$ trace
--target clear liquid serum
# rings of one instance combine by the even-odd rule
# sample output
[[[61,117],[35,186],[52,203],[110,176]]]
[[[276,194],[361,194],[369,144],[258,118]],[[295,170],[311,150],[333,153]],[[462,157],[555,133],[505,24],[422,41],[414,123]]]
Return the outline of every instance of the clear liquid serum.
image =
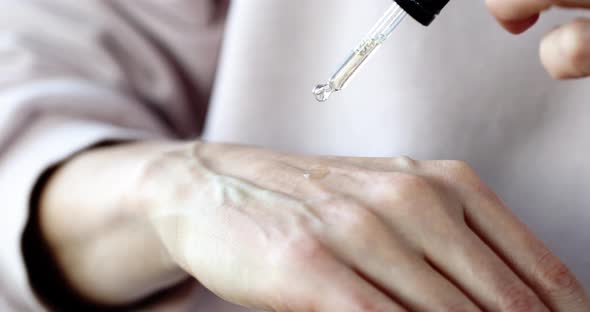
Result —
[[[333,93],[343,89],[354,75],[390,36],[406,15],[410,15],[424,26],[428,26],[442,10],[449,0],[395,0],[394,4],[390,7],[361,42],[352,51],[343,63],[329,79],[327,83],[316,86],[312,91],[317,101],[324,102],[328,100]]]

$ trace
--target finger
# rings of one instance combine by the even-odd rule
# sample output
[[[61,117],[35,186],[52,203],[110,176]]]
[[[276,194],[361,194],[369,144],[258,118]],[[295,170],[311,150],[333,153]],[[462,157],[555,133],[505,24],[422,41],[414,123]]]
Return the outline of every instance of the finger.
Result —
[[[527,30],[531,27],[537,22],[539,18],[539,13],[529,17],[521,20],[504,20],[498,19],[498,21],[505,29],[514,34],[518,34],[522,33]]]
[[[326,290],[311,294],[314,297],[312,306],[317,307],[317,311],[316,309],[310,311],[331,312],[335,311],[352,312],[404,312],[408,310],[396,303],[389,298],[356,273],[349,269],[348,271],[342,271],[341,276],[326,276],[326,283],[320,287]]]
[[[577,8],[590,8],[590,4],[589,1],[585,0],[555,0],[555,1],[557,5],[562,7]]]
[[[542,41],[540,51],[541,60],[545,67],[552,76],[559,79],[577,78],[590,76],[590,19],[580,18],[570,23],[560,27],[549,33]]]
[[[584,0],[486,0],[487,7],[494,16],[506,27],[510,30],[511,25],[514,23],[530,23],[537,18],[539,14],[546,10],[552,6],[572,7],[581,8],[590,8],[590,1]]]
[[[481,311],[474,303],[454,285],[438,272],[431,267],[417,252],[408,247],[408,243],[395,238],[392,234],[392,230],[374,214],[369,211],[348,202],[331,201],[323,204],[332,205],[336,210],[347,211],[348,217],[332,218],[335,225],[331,234],[331,244],[335,249],[335,253],[364,276],[405,306],[412,311]]]
[[[561,261],[548,250],[541,241],[537,239],[525,225],[517,219],[490,188],[484,184],[474,171],[466,163],[443,161],[431,161],[422,163],[426,173],[435,173],[428,176],[441,179],[442,183],[450,186],[459,196],[465,209],[464,214],[468,224],[512,269],[517,274],[530,286],[546,305],[556,311],[590,311],[589,301],[580,284]]]
[[[289,272],[281,278],[293,281],[283,293],[277,303],[272,307],[278,311],[307,311],[330,312],[334,311],[353,312],[378,312],[401,312],[406,310],[368,282],[346,265],[342,263],[323,247],[315,243],[302,242],[302,247],[292,248],[287,257]]]
[[[489,189],[482,192],[470,192],[464,191],[464,198],[466,207],[466,217],[471,227],[483,237],[486,241],[532,288],[553,311],[590,311],[590,302],[583,288],[566,266],[521,222],[511,212]]]
[[[486,0],[486,3],[489,10],[504,26],[509,25],[509,23],[516,23],[525,21],[535,17],[556,3],[556,0]]]
[[[537,296],[492,250],[464,225],[456,227],[456,231],[449,230],[443,235],[432,234],[433,239],[427,241],[425,247],[427,258],[440,270],[452,279],[463,289],[485,310],[494,311],[549,311]]]

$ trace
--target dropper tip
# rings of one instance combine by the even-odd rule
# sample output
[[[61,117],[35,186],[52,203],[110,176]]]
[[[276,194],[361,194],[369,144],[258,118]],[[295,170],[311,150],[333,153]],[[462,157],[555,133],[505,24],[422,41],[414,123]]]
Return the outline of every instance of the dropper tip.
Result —
[[[315,87],[312,92],[315,96],[316,100],[320,102],[326,102],[334,91],[330,85],[331,84],[320,84]]]

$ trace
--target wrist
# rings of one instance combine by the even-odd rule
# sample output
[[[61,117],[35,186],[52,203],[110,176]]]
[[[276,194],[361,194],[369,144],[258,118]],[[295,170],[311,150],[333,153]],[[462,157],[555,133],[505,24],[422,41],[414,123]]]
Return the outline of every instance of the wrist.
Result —
[[[115,305],[131,303],[165,287],[172,285],[186,276],[168,255],[147,219],[146,211],[134,201],[136,187],[145,166],[160,155],[179,148],[187,143],[169,142],[142,142],[97,148],[81,153],[64,163],[48,180],[41,195],[39,206],[39,221],[40,231],[68,283],[82,296],[92,301],[104,304]]]

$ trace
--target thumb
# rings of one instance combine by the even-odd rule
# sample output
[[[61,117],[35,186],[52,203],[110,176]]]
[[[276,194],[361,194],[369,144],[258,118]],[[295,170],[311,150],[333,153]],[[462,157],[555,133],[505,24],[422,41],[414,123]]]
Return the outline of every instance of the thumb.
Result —
[[[585,77],[590,76],[590,19],[584,18],[579,18],[554,30],[545,36],[541,44],[540,51],[540,56],[543,64],[548,71],[554,78],[561,79],[567,79]]]

